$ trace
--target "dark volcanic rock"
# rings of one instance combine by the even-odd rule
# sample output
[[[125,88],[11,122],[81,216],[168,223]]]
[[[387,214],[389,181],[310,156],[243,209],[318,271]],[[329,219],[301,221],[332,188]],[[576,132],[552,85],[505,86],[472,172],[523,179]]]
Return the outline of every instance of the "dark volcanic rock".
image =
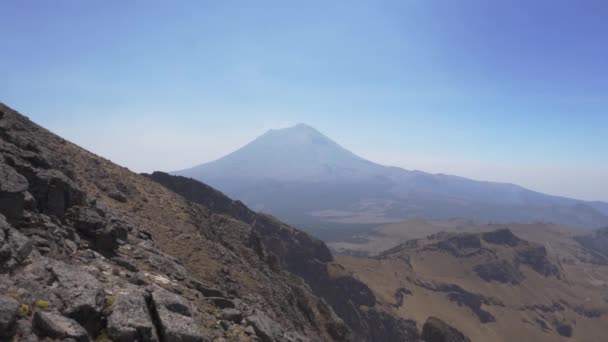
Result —
[[[494,231],[483,233],[482,236],[483,240],[489,243],[500,245],[504,245],[513,247],[517,245],[521,240],[511,232],[511,230],[506,228],[500,229]]]
[[[546,248],[542,246],[533,245],[518,252],[517,258],[516,260],[521,263],[530,266],[533,270],[542,275],[547,276],[554,276],[559,277],[560,275],[559,268],[548,260]]]
[[[373,293],[369,287],[362,282],[352,277],[348,277],[340,277],[335,280],[335,283],[338,287],[339,291],[341,291],[354,303],[358,306],[364,305],[365,306],[372,307],[376,304],[376,299]]]
[[[152,342],[158,341],[157,333],[144,295],[148,296],[150,295],[139,291],[134,291],[123,295],[119,295],[111,308],[112,311],[108,319],[107,328],[108,335],[116,342],[127,342],[131,341]]]
[[[9,339],[14,335],[16,328],[16,322],[18,313],[19,303],[12,298],[0,295],[0,340]]]
[[[434,317],[428,318],[423,327],[422,332],[421,338],[426,342],[470,342],[470,339],[456,329],[439,319]]]
[[[556,322],[555,325],[556,330],[558,333],[560,335],[564,337],[572,337],[573,331],[573,329],[571,325],[561,322]]]
[[[474,271],[476,272],[479,277],[486,281],[496,281],[501,283],[505,283],[518,284],[525,278],[523,274],[519,270],[516,266],[510,263],[505,260],[498,260],[478,265],[474,267]]]
[[[0,272],[10,271],[20,264],[27,258],[34,248],[34,242],[19,231],[15,229],[7,222],[2,214],[0,214]]]
[[[228,299],[221,297],[208,297],[207,300],[215,306],[222,309],[229,308],[235,308],[235,306],[234,302]]]
[[[446,252],[456,257],[466,257],[478,254],[482,251],[481,239],[478,234],[470,234],[466,233],[456,234],[446,234],[449,236],[446,238],[444,233],[438,233],[428,237],[431,239],[444,239],[436,243],[425,246],[423,250],[429,250]]]
[[[418,330],[414,321],[410,320],[405,320],[397,318],[387,313],[374,310],[369,310],[365,312],[366,321],[369,325],[368,340],[373,341],[400,342],[407,341],[418,341]]]
[[[243,318],[243,316],[242,312],[236,309],[232,308],[227,308],[222,310],[221,315],[223,319],[237,323],[241,322]]]
[[[180,297],[160,288],[155,288],[151,295],[151,301],[153,309],[153,317],[158,321],[159,327],[159,333],[161,337],[161,341],[168,342],[201,342],[205,340],[192,316],[192,312],[190,306]]]
[[[487,297],[480,294],[473,293],[465,290],[459,286],[454,284],[448,284],[420,281],[416,281],[415,284],[428,290],[446,293],[446,297],[451,301],[456,302],[458,305],[468,307],[478,318],[481,323],[488,323],[496,321],[495,317],[489,312],[483,309],[481,305],[487,305],[504,306],[504,304],[498,300],[492,297]]]
[[[63,301],[64,307],[60,310],[63,314],[77,321],[92,334],[95,335],[102,327],[102,313],[105,300],[105,295],[102,284],[92,275],[73,266],[60,262],[53,262],[49,267],[50,272],[57,282],[57,287],[53,292]]]
[[[56,170],[34,169],[26,168],[20,172],[28,179],[30,186],[29,192],[36,198],[37,202],[38,210],[43,213],[61,218],[63,218],[66,210],[72,206],[84,203],[85,197],[83,192],[63,172]]]
[[[104,252],[109,252],[115,250],[119,245],[121,241],[126,241],[128,231],[126,227],[119,222],[110,220],[103,211],[97,208],[76,206],[69,209],[67,213],[67,218],[74,226],[79,231],[88,238],[97,249]]]
[[[89,340],[86,330],[75,321],[57,313],[49,312],[37,311],[34,316],[33,321],[33,327],[37,334],[43,337],[48,337],[60,339],[73,339],[79,342],[85,342]]]
[[[18,219],[22,217],[25,200],[25,192],[28,188],[29,184],[26,178],[21,175],[14,169],[8,165],[0,162],[0,212],[10,219]]]
[[[261,338],[263,342],[275,342],[279,336],[281,336],[283,332],[280,325],[262,312],[256,312],[256,314],[251,316],[247,317],[246,322],[251,325],[254,329],[257,335]]]
[[[399,288],[395,293],[394,297],[395,297],[396,302],[397,303],[393,304],[393,307],[397,308],[401,307],[404,303],[405,297],[408,295],[412,295],[411,291],[405,288]]]
[[[204,284],[201,282],[194,280],[190,279],[192,280],[189,280],[190,285],[192,286],[202,294],[206,297],[225,297],[224,293],[223,292],[208,285]]]
[[[175,176],[162,172],[157,171],[151,174],[143,174],[148,177],[168,188],[178,193],[187,199],[193,202],[199,203],[204,205],[214,212],[225,214],[241,220],[245,222],[250,223],[255,219],[256,213],[252,211],[239,201],[234,201],[219,191],[205,184],[192,179],[180,176]]]

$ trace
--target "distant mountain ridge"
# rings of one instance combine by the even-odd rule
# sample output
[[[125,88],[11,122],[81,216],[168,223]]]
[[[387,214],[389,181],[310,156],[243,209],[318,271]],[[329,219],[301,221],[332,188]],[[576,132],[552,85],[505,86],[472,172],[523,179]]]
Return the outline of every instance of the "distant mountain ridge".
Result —
[[[243,147],[217,160],[173,173],[199,180],[209,184],[244,202],[255,209],[265,211],[296,224],[316,222],[357,223],[378,223],[399,221],[406,218],[417,217],[436,219],[459,218],[503,222],[516,221],[520,222],[543,221],[583,228],[597,228],[608,224],[608,203],[584,201],[539,193],[513,184],[470,180],[462,177],[440,174],[433,174],[380,165],[362,158],[344,148],[315,129],[305,124],[299,124],[289,128],[269,131]]]

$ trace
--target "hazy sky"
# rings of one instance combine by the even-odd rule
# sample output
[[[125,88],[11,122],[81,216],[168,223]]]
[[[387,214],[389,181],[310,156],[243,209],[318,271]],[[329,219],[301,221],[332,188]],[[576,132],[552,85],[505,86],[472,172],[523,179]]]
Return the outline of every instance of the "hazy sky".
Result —
[[[108,1],[39,1],[7,0],[0,2],[0,100],[76,143],[136,171],[176,170],[220,157],[271,128],[283,127],[299,122],[308,123],[356,153],[377,162],[433,172],[449,173],[478,179],[512,182],[548,193],[588,199],[608,199],[608,1],[449,0],[391,1]]]

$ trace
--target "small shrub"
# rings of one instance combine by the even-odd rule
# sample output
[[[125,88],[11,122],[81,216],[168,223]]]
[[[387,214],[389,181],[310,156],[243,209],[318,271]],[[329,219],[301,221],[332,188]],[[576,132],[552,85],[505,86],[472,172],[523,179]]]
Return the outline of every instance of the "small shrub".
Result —
[[[19,307],[19,311],[22,316],[31,316],[32,312],[32,311],[31,307],[27,304],[21,304]]]
[[[49,307],[49,302],[45,300],[38,300],[35,302],[35,306],[41,309],[45,309]]]
[[[107,313],[110,313],[112,310],[112,308],[115,303],[117,299],[117,295],[114,294],[107,297],[106,297],[103,311]]]

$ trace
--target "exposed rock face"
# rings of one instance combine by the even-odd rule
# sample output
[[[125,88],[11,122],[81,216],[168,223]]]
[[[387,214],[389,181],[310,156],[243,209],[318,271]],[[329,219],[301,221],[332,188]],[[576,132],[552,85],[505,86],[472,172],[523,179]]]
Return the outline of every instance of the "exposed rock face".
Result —
[[[191,179],[156,172],[148,176],[181,195],[202,204],[207,204],[212,197],[214,207],[236,219],[242,220],[250,225],[248,244],[254,250],[273,267],[286,269],[299,276],[306,281],[315,294],[329,303],[337,315],[354,331],[356,336],[351,337],[347,329],[334,322],[326,325],[330,334],[334,339],[342,341],[352,339],[374,341],[414,341],[418,335],[415,322],[398,319],[391,315],[377,310],[375,297],[371,290],[364,283],[349,275],[334,276],[330,274],[333,258],[330,251],[323,242],[289,226],[268,215],[256,213],[246,208],[239,202],[234,202],[226,198],[220,193]],[[267,328],[273,324],[261,324],[267,320],[253,318],[259,325],[257,329],[266,327],[264,335],[266,339],[272,338],[274,329]],[[223,308],[221,299],[215,304]],[[203,286],[201,292],[205,293],[209,291]],[[213,302],[217,299],[208,298]]]
[[[517,259],[516,257],[517,262],[528,265],[535,271],[545,276],[554,276],[559,277],[560,275],[559,268],[548,260],[546,248],[543,246],[532,245],[518,252]]]
[[[9,271],[13,269],[23,262],[29,255],[32,252],[34,245],[33,241],[11,226],[6,220],[2,214],[0,214],[0,271]]]
[[[251,316],[247,317],[247,322],[253,327],[255,331],[262,341],[267,342],[272,342],[277,340],[283,333],[283,332],[279,324],[261,312],[257,312],[256,314]]]
[[[461,306],[468,307],[478,318],[481,323],[490,323],[496,320],[492,314],[482,308],[482,305],[488,305],[503,306],[504,304],[495,298],[485,296],[467,291],[457,285],[431,282],[416,281],[416,285],[432,291],[440,292],[444,292],[449,300],[454,302]]]
[[[479,235],[473,234],[451,234],[447,237],[443,234],[439,233],[431,236],[428,238],[440,240],[437,243],[428,245],[424,248],[427,250],[434,250],[447,252],[456,257],[469,257],[480,253],[482,249],[481,239]]]
[[[12,298],[0,295],[0,340],[4,339],[8,340],[14,335],[16,328],[16,324],[19,306],[18,302]]]
[[[498,260],[475,266],[474,269],[478,276],[486,281],[496,281],[502,283],[518,284],[524,279],[524,275],[520,272],[518,268],[511,263],[505,260]]]
[[[237,323],[241,322],[243,318],[242,312],[236,309],[232,308],[226,308],[222,310],[221,316],[223,319]]]
[[[488,232],[482,234],[482,239],[487,242],[498,245],[504,245],[513,247],[519,244],[522,241],[516,236],[507,228],[502,228],[504,229],[499,229],[494,231]]]
[[[326,302],[313,294],[309,286],[289,271],[308,264],[325,266],[332,258],[325,244],[269,217],[252,212],[243,205],[198,182],[189,201],[148,178],[130,172],[61,139],[0,104],[0,304],[0,341],[14,336],[18,341],[36,341],[43,338],[83,341],[110,338],[116,341],[224,341],[254,341],[269,337],[274,341],[348,341],[353,339],[352,332]]]
[[[13,168],[6,164],[2,163],[0,166],[0,212],[10,219],[18,219],[22,216],[25,199],[25,192],[29,186],[26,178],[16,172]]]
[[[56,262],[52,262],[47,268],[56,282],[56,295],[64,304],[62,311],[63,314],[77,321],[95,335],[102,327],[100,324],[104,302],[105,302],[105,294],[101,283],[91,274],[78,269],[67,264]]]
[[[108,319],[107,333],[116,342],[140,341],[143,342],[154,342],[158,341],[158,337],[155,325],[154,325],[148,304],[150,295],[142,291],[134,291],[118,295],[115,301],[111,306],[112,311]]]
[[[94,207],[89,207],[77,206],[72,208],[68,211],[67,218],[79,232],[80,232],[94,244],[100,251],[109,252],[116,250],[120,243],[126,242],[128,230],[124,223],[106,217],[104,211]]]
[[[154,290],[151,295],[151,299],[153,310],[153,316],[159,320],[159,332],[162,341],[169,342],[200,342],[204,341],[204,337],[199,329],[197,329],[197,325],[192,317],[192,312],[190,306],[180,297],[160,288]]]
[[[35,330],[40,336],[61,339],[73,339],[80,342],[85,342],[90,340],[85,329],[80,326],[77,322],[61,315],[61,314],[50,312],[39,311],[35,313],[33,320],[33,326]]]
[[[422,334],[421,338],[426,342],[470,342],[470,339],[465,336],[461,332],[447,324],[441,320],[435,317],[430,317],[425,323],[422,330]]]
[[[219,191],[205,184],[192,179],[180,176],[175,176],[162,172],[157,171],[149,175],[144,175],[172,190],[178,193],[188,200],[204,205],[212,211],[219,213],[228,215],[243,221],[247,223],[251,223],[256,215],[256,213],[247,208],[243,203],[238,200],[234,201]]]

